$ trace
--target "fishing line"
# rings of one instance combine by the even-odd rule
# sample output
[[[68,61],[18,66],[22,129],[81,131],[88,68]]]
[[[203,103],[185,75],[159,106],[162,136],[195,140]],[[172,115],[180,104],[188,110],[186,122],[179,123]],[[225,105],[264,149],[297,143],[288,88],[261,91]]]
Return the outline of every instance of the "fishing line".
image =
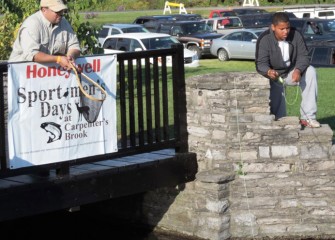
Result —
[[[287,104],[291,106],[295,104],[296,103],[298,99],[299,93],[301,91],[300,86],[299,88],[299,83],[297,84],[296,89],[297,89],[296,92],[294,100],[291,102],[288,101],[286,96],[287,96],[286,92],[286,88],[287,84],[286,83],[282,78],[283,77],[279,77],[278,80],[283,86],[284,96],[284,97],[286,104]],[[300,89],[300,91],[298,90]]]
[[[238,107],[237,93],[236,86],[236,79],[234,76],[234,82],[235,98],[236,104],[235,102],[236,111],[236,115],[237,131],[237,135],[239,146],[239,154],[241,167],[240,171],[241,170],[242,175],[245,176],[245,173],[243,169],[243,165],[242,152],[241,139],[241,135],[239,126],[240,124],[239,120]],[[251,217],[252,214],[251,213],[248,195],[247,186],[245,178],[244,176],[243,180],[244,191],[246,195],[246,199],[249,216]],[[252,220],[250,219],[251,224],[251,228],[252,234],[253,239],[255,239],[254,226],[254,224]]]
[[[283,94],[286,104],[287,104],[291,106],[295,104],[296,104],[300,92],[302,96],[302,91],[299,85],[299,81],[296,86],[291,86],[287,84],[286,85],[285,79],[284,81],[282,77],[279,77],[277,82],[275,81],[272,83],[279,85],[280,82],[280,85],[283,85],[283,90],[284,96]],[[296,87],[296,92],[294,100],[291,102],[290,103],[287,99],[286,89],[286,86],[295,87]],[[300,104],[300,109],[304,114],[304,115],[306,118],[306,120],[312,120],[307,115],[305,111]],[[302,129],[303,129],[307,126],[303,126],[302,124]]]

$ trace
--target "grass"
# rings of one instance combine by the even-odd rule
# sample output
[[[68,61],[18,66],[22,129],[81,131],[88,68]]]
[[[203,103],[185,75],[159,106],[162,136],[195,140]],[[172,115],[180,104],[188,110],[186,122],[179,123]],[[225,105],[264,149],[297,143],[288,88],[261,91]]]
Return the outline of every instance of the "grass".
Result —
[[[221,72],[245,72],[256,71],[255,68],[255,63],[252,61],[232,61],[222,62],[215,58],[207,59],[209,58],[205,59],[201,59],[200,62],[200,67],[196,68],[185,68],[185,76],[186,78],[191,76],[198,75],[202,75],[210,73]]]
[[[116,12],[99,12],[96,17],[88,19],[87,20],[87,21],[96,26],[101,26],[102,24],[111,23],[132,23],[137,17],[142,16],[159,15],[163,15],[163,9],[159,9],[161,10],[154,10],[138,11]],[[210,10],[208,9],[198,9],[191,11],[188,13],[200,14],[204,17],[208,18]],[[86,13],[81,13],[82,20],[86,19],[85,18]],[[178,11],[172,11],[173,14],[178,13]]]

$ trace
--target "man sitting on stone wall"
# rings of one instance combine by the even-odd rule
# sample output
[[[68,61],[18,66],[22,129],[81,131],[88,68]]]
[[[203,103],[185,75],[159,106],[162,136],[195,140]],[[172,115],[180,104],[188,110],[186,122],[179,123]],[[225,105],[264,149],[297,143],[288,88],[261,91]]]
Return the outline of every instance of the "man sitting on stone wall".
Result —
[[[317,77],[315,68],[309,64],[308,51],[305,42],[301,33],[290,27],[289,16],[283,12],[278,12],[273,15],[271,27],[267,30],[263,32],[257,41],[256,48],[256,69],[258,73],[270,79],[270,108],[271,114],[274,114],[276,120],[286,116],[286,106],[284,89],[285,85],[300,86],[302,98],[300,109],[300,125],[310,127],[317,128],[322,125],[316,120],[317,104]]]

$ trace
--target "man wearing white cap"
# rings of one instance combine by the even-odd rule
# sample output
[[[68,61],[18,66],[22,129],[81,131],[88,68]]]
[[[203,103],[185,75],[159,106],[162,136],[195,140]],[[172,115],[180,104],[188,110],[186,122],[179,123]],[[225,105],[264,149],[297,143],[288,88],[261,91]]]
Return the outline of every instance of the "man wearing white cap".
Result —
[[[50,63],[54,62],[67,69],[71,69],[71,62],[80,55],[80,48],[78,39],[71,26],[67,20],[63,16],[65,10],[67,10],[67,7],[62,0],[40,0],[40,10],[27,18],[23,23],[19,30],[18,34],[13,46],[13,50],[8,61],[14,62],[15,61],[33,61],[41,63]]]

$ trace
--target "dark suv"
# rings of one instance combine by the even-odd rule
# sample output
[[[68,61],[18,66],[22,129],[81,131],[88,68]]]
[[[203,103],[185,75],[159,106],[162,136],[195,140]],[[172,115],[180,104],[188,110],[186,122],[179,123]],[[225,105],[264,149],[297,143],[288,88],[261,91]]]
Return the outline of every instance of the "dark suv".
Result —
[[[239,17],[241,20],[245,28],[261,28],[268,27],[271,25],[272,21],[272,15],[274,14],[268,13],[262,13],[260,14],[255,14],[239,15]]]
[[[151,16],[141,16],[136,18],[133,22],[133,24],[140,24],[151,32],[156,32],[158,26],[160,22],[164,22],[170,20],[176,20],[170,15],[155,15]]]
[[[291,28],[292,27],[294,27],[302,33],[306,42],[314,41],[317,40],[317,41],[324,40],[333,40],[335,37],[335,21],[334,19],[330,19],[302,18],[296,18],[294,19],[290,19]]]
[[[140,24],[151,32],[157,32],[157,29],[161,22],[162,23],[168,21],[176,21],[195,20],[199,20],[203,19],[201,15],[199,14],[170,14],[168,15],[160,15],[144,16],[138,17],[132,22],[135,24]]]
[[[210,49],[213,39],[221,37],[224,34],[219,34],[214,32],[205,22],[201,21],[165,21],[167,22],[160,23],[157,29],[157,32],[162,33],[166,33],[177,38],[180,42],[184,44],[185,48],[186,48],[197,53],[199,59],[205,55],[210,55]]]
[[[329,40],[327,41],[315,41],[307,42],[307,46],[309,51],[310,63],[315,67],[320,67],[324,68],[326,67],[330,67],[334,68],[335,66],[335,41],[333,40]]]

